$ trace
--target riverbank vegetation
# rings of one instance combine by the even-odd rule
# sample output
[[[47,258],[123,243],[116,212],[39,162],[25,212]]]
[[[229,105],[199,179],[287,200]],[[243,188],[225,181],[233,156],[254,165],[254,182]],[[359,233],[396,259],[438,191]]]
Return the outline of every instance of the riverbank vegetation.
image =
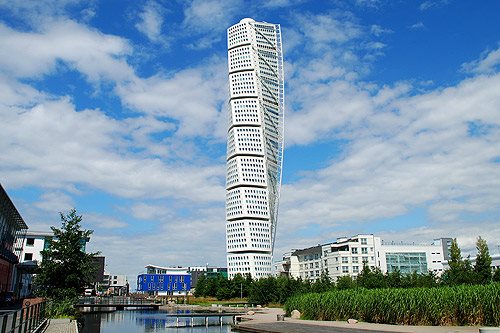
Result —
[[[487,285],[462,285],[427,288],[410,288],[406,289],[398,288],[372,289],[359,288],[346,290],[334,290],[322,293],[311,293],[294,296],[286,301],[285,310],[289,315],[293,309],[300,310],[302,319],[321,320],[345,320],[352,318],[362,321],[377,323],[413,325],[477,325],[500,326],[500,283],[492,283]]]

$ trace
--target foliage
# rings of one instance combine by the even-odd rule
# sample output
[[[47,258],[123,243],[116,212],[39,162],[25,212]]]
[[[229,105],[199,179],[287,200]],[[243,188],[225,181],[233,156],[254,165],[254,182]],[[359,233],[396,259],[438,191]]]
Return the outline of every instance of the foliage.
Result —
[[[227,280],[221,275],[214,277],[208,277],[205,275],[200,276],[196,284],[194,295],[197,297],[217,297],[219,300],[243,297],[247,297],[251,283],[253,281],[250,275],[244,277],[238,274],[231,280]]]
[[[387,287],[387,279],[384,275],[379,268],[376,267],[372,269],[364,262],[362,272],[358,276],[356,280],[357,286],[370,289],[377,288],[383,288]]]
[[[66,297],[68,298],[53,298],[48,301],[46,307],[46,316],[49,318],[66,318],[68,317],[73,318],[78,316],[78,312],[73,305],[77,302],[77,298]]]
[[[413,325],[479,325],[498,326],[500,322],[498,311],[500,304],[500,283],[485,285],[462,285],[449,287],[431,288],[398,288],[370,289],[360,288],[344,290],[335,290],[323,293],[312,293],[297,295],[288,299],[284,308],[289,315],[295,308],[303,314],[303,319],[326,320],[345,320],[349,318],[355,318],[363,321],[379,323]]]
[[[474,271],[478,282],[483,284],[491,282],[492,276],[491,265],[492,261],[486,241],[479,236],[476,243],[477,252],[476,263],[475,261]]]
[[[492,277],[492,281],[496,282],[500,282],[500,268],[497,268],[494,272],[494,273]]]
[[[473,268],[469,259],[463,259],[456,238],[452,243],[449,264],[450,268],[439,277],[433,272],[403,274],[399,271],[384,273],[378,268],[372,268],[365,263],[362,270],[356,278],[348,276],[341,276],[334,283],[330,278],[327,273],[323,272],[319,279],[314,281],[291,278],[285,276],[269,277],[253,280],[250,275],[245,276],[237,275],[231,280],[227,280],[220,276],[216,278],[202,276],[198,281],[195,292],[196,297],[215,297],[220,300],[247,297],[248,302],[254,304],[285,304],[289,298],[298,295],[313,292],[319,294],[329,291],[355,289],[370,290],[388,288],[431,288],[469,284],[487,283],[492,280],[500,282],[500,270],[497,270],[492,279],[490,270],[491,259],[486,243],[479,237],[477,242],[478,260]],[[483,279],[478,278],[482,273]],[[486,270],[490,272],[488,277]]]
[[[332,283],[331,279],[326,272],[322,272],[320,278],[315,281],[315,282],[311,284],[311,291],[316,292],[322,292],[327,291],[333,288],[334,284]]]
[[[338,278],[335,285],[338,290],[342,290],[355,288],[356,286],[356,281],[350,276],[346,275]]]
[[[450,250],[450,258],[448,261],[449,269],[444,272],[441,278],[442,282],[448,285],[467,284],[471,284],[475,283],[475,275],[473,270],[469,259],[463,259],[456,239],[453,239]]]
[[[82,293],[86,286],[90,285],[93,281],[95,269],[93,258],[99,253],[86,253],[81,249],[92,233],[92,230],[82,230],[80,224],[82,220],[81,216],[77,215],[76,210],[72,209],[67,215],[60,214],[62,225],[61,230],[55,227],[51,227],[55,237],[50,242],[49,247],[41,252],[43,260],[38,271],[34,282],[37,295],[51,298],[61,300],[62,304],[67,300],[73,299]]]

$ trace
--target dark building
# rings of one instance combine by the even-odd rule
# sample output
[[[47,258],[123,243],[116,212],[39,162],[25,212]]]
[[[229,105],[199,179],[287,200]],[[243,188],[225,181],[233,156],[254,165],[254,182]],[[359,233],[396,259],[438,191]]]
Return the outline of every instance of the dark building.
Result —
[[[104,256],[103,256],[97,256],[93,258],[93,263],[95,268],[93,282],[96,283],[103,283],[104,281],[105,258]]]
[[[21,216],[4,189],[0,183],[0,303],[6,298],[8,294],[14,292],[13,277],[15,265],[19,263],[20,247],[16,247],[16,243],[21,243],[28,228]]]

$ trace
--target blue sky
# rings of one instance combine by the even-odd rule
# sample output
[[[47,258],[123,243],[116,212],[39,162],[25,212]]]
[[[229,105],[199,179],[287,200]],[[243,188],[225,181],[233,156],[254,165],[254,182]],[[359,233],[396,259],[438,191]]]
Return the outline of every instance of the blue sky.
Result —
[[[500,7],[499,1],[295,1],[291,0],[257,1],[114,1],[0,1],[0,179],[31,230],[48,230],[51,225],[60,226],[58,214],[74,207],[84,218],[83,227],[94,230],[89,249],[105,254],[108,272],[129,275],[130,281],[148,265],[225,265],[225,157],[227,81],[226,28],[245,17],[281,24],[285,57],[286,99],[284,169],[275,255],[358,233],[374,233],[386,240],[428,242],[440,237],[456,237],[464,252],[472,252],[478,235],[488,240],[492,252],[498,252],[500,235]]]

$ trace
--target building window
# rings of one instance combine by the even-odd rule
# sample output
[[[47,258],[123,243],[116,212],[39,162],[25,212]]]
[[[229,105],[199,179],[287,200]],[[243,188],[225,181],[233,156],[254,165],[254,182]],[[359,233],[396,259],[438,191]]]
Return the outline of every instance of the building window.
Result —
[[[348,257],[342,257],[342,263],[348,263]]]
[[[27,238],[26,241],[26,245],[29,246],[34,246],[35,239],[33,238]]]
[[[359,266],[353,266],[353,273],[359,273]]]
[[[358,254],[358,248],[353,247],[352,249],[351,247],[351,253],[354,254]]]
[[[362,257],[362,261],[363,263],[367,263],[368,261],[368,257]]]
[[[342,273],[349,273],[349,267],[347,266],[342,266]]]
[[[399,253],[386,253],[386,257],[387,269],[388,272],[399,271],[403,274],[408,274],[413,272],[420,273],[426,273],[428,270],[426,256],[425,252],[403,252]]]
[[[366,245],[367,243],[367,238],[361,238],[361,243],[362,245]]]
[[[361,249],[361,253],[364,254],[368,254],[368,248],[364,247],[362,248]]]
[[[353,257],[352,259],[352,263],[358,263],[358,257]]]
[[[29,261],[33,260],[33,253],[25,253],[24,258],[25,261]]]

